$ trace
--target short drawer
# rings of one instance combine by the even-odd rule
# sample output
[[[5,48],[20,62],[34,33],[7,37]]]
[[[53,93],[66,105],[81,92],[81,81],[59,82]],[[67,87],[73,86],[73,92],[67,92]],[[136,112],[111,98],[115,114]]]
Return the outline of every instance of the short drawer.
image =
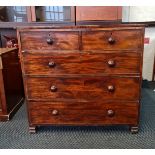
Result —
[[[129,50],[142,49],[143,47],[143,38],[142,31],[140,30],[112,30],[110,31],[88,31],[82,32],[82,49],[85,50]]]
[[[52,51],[44,52],[37,52],[33,51],[31,52],[27,52],[23,53],[23,70],[24,74],[37,75],[45,75],[76,74],[140,74],[141,57],[141,53],[137,52],[123,53],[104,53],[82,52],[83,53],[75,52],[66,52],[62,51],[58,52],[59,51],[51,52]]]
[[[124,124],[133,125],[137,124],[138,120],[139,103],[122,102],[118,102],[106,103],[102,102],[98,103],[94,102],[86,103],[80,103],[76,102],[72,103],[68,102],[29,102],[29,113],[30,123],[33,124],[43,124],[70,125],[95,125]]]
[[[21,42],[22,50],[33,49],[50,49],[55,50],[53,49],[60,50],[75,50],[79,49],[79,41],[78,32],[70,31],[65,32],[65,31],[31,31],[21,32]]]
[[[139,91],[140,87],[139,86],[140,78],[133,77],[112,77],[108,76],[104,77],[67,77],[63,76],[65,77],[42,77],[38,78],[36,77],[32,77],[26,78],[27,95],[28,99],[39,100],[71,100],[89,101],[94,100],[94,101],[107,100],[139,100]]]

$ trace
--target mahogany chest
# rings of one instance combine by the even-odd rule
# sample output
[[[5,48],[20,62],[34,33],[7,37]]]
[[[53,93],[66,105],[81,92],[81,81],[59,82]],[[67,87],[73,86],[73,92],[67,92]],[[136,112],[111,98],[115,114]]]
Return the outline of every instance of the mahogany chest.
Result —
[[[54,27],[50,26],[42,27],[22,27],[18,28],[18,38],[20,45],[20,53],[27,105],[29,124],[29,131],[33,133],[36,132],[36,127],[43,125],[96,125],[128,125],[133,133],[138,131],[140,104],[140,97],[142,74],[143,46],[144,32],[144,27],[141,25],[125,25],[120,25],[94,26]]]
[[[16,48],[0,48],[0,121],[8,121],[15,113],[19,108],[23,102],[24,100],[24,96],[23,85],[22,76],[21,67],[18,56],[18,49]]]

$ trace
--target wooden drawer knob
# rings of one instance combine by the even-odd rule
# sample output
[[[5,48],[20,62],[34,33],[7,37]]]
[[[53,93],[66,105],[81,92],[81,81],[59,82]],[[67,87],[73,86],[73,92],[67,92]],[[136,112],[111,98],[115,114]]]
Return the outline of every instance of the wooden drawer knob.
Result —
[[[56,65],[54,61],[50,61],[48,64],[49,67],[54,67]]]
[[[54,86],[50,86],[52,87],[50,88],[52,92],[56,92],[57,91],[57,87],[53,85]]]
[[[111,92],[112,92],[116,89],[115,88],[113,85],[109,85],[108,87],[108,91]]]
[[[115,114],[116,113],[112,110],[110,108],[107,112],[107,114],[109,117],[113,117]]]
[[[108,38],[108,43],[110,44],[114,44],[115,42],[115,40],[112,36]]]
[[[48,37],[46,41],[47,43],[48,44],[52,45],[53,43],[53,39],[49,38]]]
[[[114,60],[108,60],[108,62],[107,62],[109,67],[114,67],[115,65],[116,64]]]
[[[54,109],[53,111],[52,109],[52,115],[58,115],[59,111],[58,113],[58,110]]]

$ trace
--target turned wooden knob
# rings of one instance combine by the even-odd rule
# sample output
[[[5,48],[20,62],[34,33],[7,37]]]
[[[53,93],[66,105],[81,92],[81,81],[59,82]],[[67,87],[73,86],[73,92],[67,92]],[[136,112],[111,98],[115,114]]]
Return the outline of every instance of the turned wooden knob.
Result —
[[[114,44],[115,42],[115,40],[111,35],[108,39],[109,44]]]
[[[114,67],[115,65],[115,61],[113,60],[108,60],[108,62],[107,62],[109,67]]]
[[[53,111],[52,109],[52,115],[58,115],[59,111],[58,113],[58,110],[54,109]]]
[[[46,42],[47,40],[47,44],[53,44],[53,39],[49,38],[47,38]]]
[[[50,88],[52,92],[56,92],[57,91],[57,87],[53,85],[54,86],[50,86],[52,87]]]
[[[116,89],[115,88],[113,85],[109,85],[108,87],[108,91],[111,92],[112,92]]]
[[[50,61],[48,64],[49,67],[54,67],[56,65],[54,61]]]
[[[107,114],[109,117],[113,117],[115,113],[113,110],[109,109],[107,112]]]

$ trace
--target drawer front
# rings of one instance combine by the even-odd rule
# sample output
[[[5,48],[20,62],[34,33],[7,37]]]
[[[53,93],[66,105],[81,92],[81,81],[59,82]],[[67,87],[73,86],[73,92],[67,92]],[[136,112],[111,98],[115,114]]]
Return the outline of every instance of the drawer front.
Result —
[[[30,31],[28,32],[21,32],[21,42],[22,48],[23,50],[32,49],[37,49],[35,50],[44,49],[61,50],[78,50],[79,48],[79,41],[78,32],[71,31],[67,32],[63,31],[58,32],[54,31],[53,32],[49,31]]]
[[[123,102],[119,103],[115,102],[111,103],[98,103],[94,102],[88,103],[79,103],[73,102],[75,103],[66,102],[68,103],[62,102],[29,102],[29,116],[31,124],[45,124],[76,125],[93,125],[124,124],[137,124],[138,122],[138,118],[139,104],[137,103]]]
[[[2,107],[1,98],[0,101],[0,113],[2,111]]]
[[[142,49],[143,45],[142,31],[138,30],[120,30],[116,31],[91,31],[82,32],[82,49],[85,50],[131,50]]]
[[[104,100],[125,100],[123,99],[130,100],[139,100],[139,86],[140,78],[111,77],[106,76],[108,77],[72,77],[74,78],[68,77],[59,77],[55,78],[49,77],[50,78],[44,77],[40,78],[32,77],[27,78],[26,82],[28,99],[41,100],[64,100],[77,100],[88,101],[95,100],[93,101]]]
[[[23,66],[24,72],[25,74],[38,75],[69,74],[103,74],[101,73],[110,74],[139,74],[140,72],[140,64],[141,54],[139,53],[120,53],[122,54],[114,53],[102,53],[82,52],[84,53],[75,52],[71,53],[67,52],[46,52],[46,54],[43,52],[38,53],[36,52],[25,52],[23,55],[23,61],[24,65]]]

